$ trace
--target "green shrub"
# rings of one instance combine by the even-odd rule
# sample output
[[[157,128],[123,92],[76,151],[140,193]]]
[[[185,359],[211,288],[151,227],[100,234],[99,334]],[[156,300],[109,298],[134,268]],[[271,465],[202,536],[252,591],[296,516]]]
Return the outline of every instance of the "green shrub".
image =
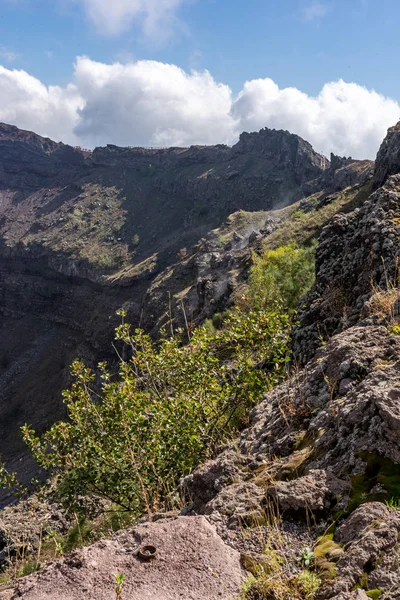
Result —
[[[301,219],[305,216],[305,212],[303,210],[299,209],[295,211],[291,214],[292,219]]]
[[[222,330],[211,333],[202,328],[195,331],[188,345],[183,346],[178,336],[162,338],[156,345],[141,329],[131,333],[129,325],[123,322],[116,330],[116,339],[125,344],[120,356],[131,356],[120,360],[118,376],[112,376],[105,364],[99,364],[100,390],[96,384],[96,374],[79,361],[74,362],[72,371],[75,381],[64,395],[69,417],[68,421],[56,423],[40,437],[27,425],[22,428],[24,438],[38,465],[57,477],[59,496],[67,507],[88,514],[89,509],[85,498],[103,498],[138,515],[160,505],[176,487],[180,478],[191,471],[225,439],[243,423],[248,411],[260,400],[264,392],[280,381],[287,369],[289,316],[258,309],[249,313],[235,309],[225,318]],[[261,361],[269,366],[268,370],[259,367]]]
[[[270,310],[276,307],[283,307],[287,310],[294,310],[300,299],[310,289],[315,277],[314,254],[314,247],[300,248],[294,245],[281,246],[275,250],[267,250],[261,257],[254,254],[254,263],[251,269],[249,281],[249,295],[254,306],[263,307]]]

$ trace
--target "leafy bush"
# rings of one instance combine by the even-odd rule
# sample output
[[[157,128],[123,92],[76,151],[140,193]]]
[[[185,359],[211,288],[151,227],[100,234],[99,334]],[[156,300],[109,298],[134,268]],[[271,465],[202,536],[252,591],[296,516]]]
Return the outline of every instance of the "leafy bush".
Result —
[[[294,245],[281,246],[275,250],[267,250],[261,257],[254,254],[254,263],[251,269],[249,281],[249,295],[254,306],[261,307],[271,310],[276,307],[280,308],[285,307],[286,310],[294,310],[300,299],[310,288],[315,278],[314,255],[314,247],[300,248]]]
[[[295,211],[291,214],[292,219],[301,219],[305,216],[305,212],[303,210],[299,209]]]
[[[72,369],[75,380],[72,386],[64,395],[69,417],[68,421],[56,423],[40,437],[28,426],[23,426],[23,436],[38,465],[58,477],[58,491],[65,504],[74,510],[89,509],[84,498],[103,498],[137,514],[158,507],[176,487],[179,478],[190,472],[232,432],[242,425],[249,409],[259,401],[262,395],[282,378],[287,368],[289,316],[258,309],[250,313],[235,309],[224,319],[224,328],[211,334],[202,328],[195,331],[188,345],[182,345],[179,336],[162,338],[157,345],[139,328],[133,334],[123,319],[115,338],[123,343],[118,375],[113,377],[105,364],[99,364],[100,385],[96,387],[96,374],[79,361],[74,362]]]

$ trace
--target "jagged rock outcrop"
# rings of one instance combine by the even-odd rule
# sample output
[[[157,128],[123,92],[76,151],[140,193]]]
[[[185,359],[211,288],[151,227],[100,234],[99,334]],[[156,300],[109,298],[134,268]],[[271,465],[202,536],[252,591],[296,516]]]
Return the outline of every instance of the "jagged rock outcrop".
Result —
[[[289,457],[296,448],[303,450],[312,448],[312,452],[303,455],[302,470],[327,469],[339,477],[343,473],[357,472],[357,468],[362,466],[360,455],[363,451],[375,452],[396,464],[400,464],[400,450],[398,439],[400,422],[397,389],[400,382],[400,338],[389,333],[386,327],[370,326],[361,324],[333,337],[316,355],[306,368],[288,382],[277,388],[267,396],[266,400],[256,407],[250,417],[252,426],[241,435],[240,450],[246,454]]]
[[[193,503],[193,510],[206,515],[224,535],[240,527],[260,527],[270,522],[272,514],[290,523],[296,523],[296,536],[300,535],[301,522],[317,524],[314,535],[318,537],[318,522],[334,514],[349,515],[336,532],[330,564],[337,567],[334,582],[322,586],[318,596],[322,600],[339,597],[348,600],[358,597],[353,589],[361,579],[364,586],[368,575],[368,590],[381,589],[390,600],[397,598],[399,575],[397,542],[400,524],[400,513],[385,506],[384,502],[398,496],[400,469],[400,337],[391,335],[386,327],[361,324],[333,337],[306,366],[289,380],[271,391],[250,415],[250,424],[236,443],[182,482],[182,487]],[[291,559],[294,570],[301,562],[298,556]],[[266,538],[277,533],[265,527]],[[290,539],[286,530],[281,535]]]
[[[367,314],[373,312],[374,307],[367,306],[368,299],[379,290],[386,291],[398,287],[398,261],[399,257],[398,244],[400,217],[400,173],[400,123],[390,129],[377,154],[373,184],[376,190],[361,207],[350,214],[337,214],[322,231],[316,254],[316,282],[303,304],[306,308],[300,309],[299,325],[294,334],[294,348],[296,356],[303,364],[313,356],[321,341],[356,323]]]
[[[348,477],[367,472],[365,484],[367,496],[378,482],[380,462],[376,455],[387,461],[382,469],[400,469],[400,448],[399,444],[400,422],[398,391],[400,384],[400,338],[389,334],[386,327],[362,325],[350,329],[332,338],[316,355],[306,368],[272,391],[250,414],[250,426],[241,434],[236,455],[226,451],[185,480],[185,486],[196,503],[200,498],[198,506],[204,510],[211,498],[215,498],[223,488],[239,480],[254,480],[269,489],[274,479],[286,481],[285,486],[279,485],[271,488],[271,495],[276,498],[283,497],[282,509],[290,492],[297,496],[298,505],[314,505],[325,511],[333,506],[322,499],[324,489],[333,491],[333,496],[344,496],[346,488],[349,492]],[[300,492],[304,475],[309,477],[308,485],[303,486],[304,492],[310,495],[315,487],[315,499],[302,500]],[[390,499],[391,489],[377,488],[371,495]],[[369,472],[369,461],[373,462],[378,470]],[[252,471],[257,473],[255,480]]]
[[[322,176],[325,182],[325,187],[337,190],[341,190],[347,187],[357,184],[363,185],[373,176],[374,166],[374,162],[369,160],[360,161],[350,158],[341,157],[331,153],[329,169],[325,170]]]
[[[316,282],[303,303],[307,307],[299,313],[299,325],[294,334],[294,348],[296,356],[303,364],[311,358],[323,340],[354,324],[367,315],[366,306],[368,300],[377,289],[386,290],[391,286],[396,285],[398,265],[398,240],[400,220],[400,176],[396,175],[389,178],[385,185],[374,192],[361,208],[349,214],[337,214],[322,231],[316,253]]]
[[[228,234],[229,238],[228,242],[221,242],[222,232],[204,238],[182,257],[180,261],[156,275],[147,290],[144,300],[144,326],[155,334],[165,325],[166,306],[170,309],[177,324],[184,326],[186,321],[192,326],[197,326],[218,313],[225,312],[234,302],[234,298],[247,281],[254,251],[261,252],[263,248],[263,242],[278,226],[281,218],[269,216],[265,217],[265,213],[260,211],[257,222],[242,226],[243,235],[236,232]],[[229,226],[238,214],[234,213],[228,219],[225,225]]]
[[[397,124],[389,129],[385,138],[377,154],[375,165],[375,170],[373,182],[375,188],[381,187],[387,180],[390,176],[400,172],[400,120]]]
[[[337,505],[337,498],[348,495],[350,488],[349,482],[339,479],[330,472],[324,469],[311,469],[306,475],[299,477],[292,481],[278,481],[268,487],[267,493],[285,513],[293,512],[299,514],[299,510],[305,513],[309,511],[314,514],[329,511],[332,507]]]
[[[329,161],[323,157],[322,162],[323,172],[316,181],[308,182],[305,188],[306,193],[312,193],[321,188],[329,189],[333,191],[338,191],[355,184],[364,185],[368,180],[372,178],[374,170],[374,162],[370,160],[355,160],[350,157],[341,157],[331,153]]]
[[[251,153],[260,154],[267,161],[275,164],[279,171],[289,169],[293,171],[296,182],[301,185],[308,181],[313,180],[316,174],[321,174],[323,157],[314,151],[311,144],[296,135],[290,134],[286,131],[278,130],[271,130],[266,128],[257,133],[242,133],[237,144],[232,147],[232,155],[237,155]]]

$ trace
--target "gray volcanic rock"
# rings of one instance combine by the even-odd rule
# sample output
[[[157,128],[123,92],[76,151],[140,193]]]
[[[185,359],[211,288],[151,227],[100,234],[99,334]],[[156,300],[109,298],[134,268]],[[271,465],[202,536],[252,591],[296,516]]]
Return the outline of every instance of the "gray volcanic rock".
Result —
[[[188,499],[192,499],[198,509],[204,506],[218,494],[223,489],[227,486],[241,479],[241,472],[240,467],[243,459],[233,451],[228,451],[221,454],[216,459],[207,462],[191,474],[184,478],[182,485],[182,490]]]
[[[339,478],[343,473],[362,472],[363,466],[362,453],[377,453],[396,464],[400,464],[400,415],[398,393],[400,382],[400,338],[390,335],[385,327],[359,326],[349,329],[334,337],[321,349],[303,371],[268,394],[263,402],[254,409],[250,416],[250,427],[242,433],[239,448],[243,454],[289,457],[302,444],[310,447],[310,454],[302,465],[307,474],[312,469],[328,469]],[[356,383],[343,394],[339,394],[340,381],[350,378]]]
[[[400,533],[400,512],[388,509],[384,504],[375,502],[362,505],[345,520],[336,532],[335,539],[345,546],[345,551],[337,564],[337,576],[334,582],[322,587],[317,596],[317,600],[327,600],[341,598],[353,598],[348,593],[358,584],[363,576],[368,582],[368,589],[385,591],[384,597],[390,600],[400,599],[400,572],[399,565],[400,555],[398,541]]]
[[[400,120],[395,126],[389,128],[386,136],[378,151],[375,164],[374,187],[377,188],[383,185],[391,175],[396,174],[400,172]]]
[[[315,469],[308,472],[305,476],[289,481],[279,481],[273,484],[268,487],[268,495],[276,501],[282,511],[310,511],[315,514],[321,511],[328,511],[332,506],[336,506],[338,496],[348,495],[350,488],[349,481],[342,481],[324,469]]]
[[[299,325],[294,332],[294,350],[297,357],[303,363],[310,359],[323,340],[358,322],[363,317],[367,302],[376,289],[386,290],[389,282],[395,282],[397,277],[399,248],[397,242],[400,229],[400,175],[394,175],[388,179],[384,186],[373,193],[362,207],[349,214],[337,214],[322,231],[316,253],[316,281],[310,292],[302,301],[303,308],[299,314]]]
[[[385,326],[361,325],[350,328],[333,337],[304,368],[286,382],[272,390],[250,415],[250,423],[235,443],[186,479],[192,506],[215,524],[223,537],[237,541],[236,530],[249,527],[247,535],[265,535],[269,541],[276,536],[291,543],[298,538],[301,522],[317,524],[324,519],[311,547],[318,545],[318,536],[326,532],[326,518],[338,513],[350,515],[340,521],[335,536],[336,546],[328,556],[336,571],[335,577],[322,586],[317,596],[318,600],[360,600],[368,597],[365,591],[353,589],[360,583],[368,590],[382,590],[388,600],[398,600],[400,585],[399,555],[400,511],[387,507],[383,502],[397,496],[400,468],[400,338],[390,334]],[[284,551],[293,573],[297,571],[303,546],[296,558],[290,555],[286,546]],[[279,531],[267,529],[272,515],[281,522]]]
[[[336,596],[335,600],[366,600],[369,598],[368,597],[365,591],[361,589],[355,589],[357,590],[341,593]]]
[[[361,475],[364,479],[365,499],[389,499],[394,492],[390,486],[391,474],[400,470],[400,403],[398,390],[400,386],[400,338],[390,335],[385,327],[360,326],[349,329],[333,338],[320,350],[305,369],[267,394],[265,398],[250,414],[250,426],[240,434],[236,455],[232,449],[226,450],[186,479],[191,498],[199,509],[207,514],[218,507],[220,513],[224,498],[229,498],[229,510],[232,515],[236,496],[238,506],[243,504],[237,491],[240,482],[256,484],[265,492],[260,495],[258,510],[264,510],[266,496],[275,499],[284,511],[308,510],[328,513],[340,504],[345,507],[351,501],[350,477]],[[355,384],[339,393],[341,381],[350,377]],[[251,493],[253,511],[257,494]],[[232,493],[227,495],[225,488],[231,488]]]

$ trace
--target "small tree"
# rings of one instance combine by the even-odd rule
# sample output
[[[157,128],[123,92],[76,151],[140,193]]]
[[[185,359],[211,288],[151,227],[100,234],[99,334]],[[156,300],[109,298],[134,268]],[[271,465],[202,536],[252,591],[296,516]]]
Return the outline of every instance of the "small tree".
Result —
[[[249,296],[253,305],[270,310],[277,308],[293,311],[296,307],[300,299],[310,288],[315,278],[314,247],[300,248],[294,245],[286,245],[273,250],[267,250],[261,257],[254,254],[254,263],[251,269],[249,281]]]
[[[141,329],[131,333],[129,325],[123,322],[116,331],[116,338],[127,346],[130,356],[129,360],[120,360],[118,377],[113,377],[104,363],[99,365],[100,389],[95,386],[96,375],[80,361],[75,361],[71,370],[76,380],[64,394],[70,420],[56,423],[40,437],[28,426],[23,426],[23,436],[38,465],[58,477],[58,491],[65,504],[75,510],[79,509],[82,499],[96,497],[105,499],[137,514],[159,505],[176,486],[180,478],[191,471],[212,452],[215,446],[240,427],[249,409],[260,400],[263,394],[284,376],[287,357],[289,317],[260,309],[247,314],[236,308],[225,320],[222,330],[211,334],[202,328],[195,331],[188,345],[182,345],[178,335],[171,338],[164,336],[156,346]],[[269,362],[269,370],[259,369],[260,360]]]

